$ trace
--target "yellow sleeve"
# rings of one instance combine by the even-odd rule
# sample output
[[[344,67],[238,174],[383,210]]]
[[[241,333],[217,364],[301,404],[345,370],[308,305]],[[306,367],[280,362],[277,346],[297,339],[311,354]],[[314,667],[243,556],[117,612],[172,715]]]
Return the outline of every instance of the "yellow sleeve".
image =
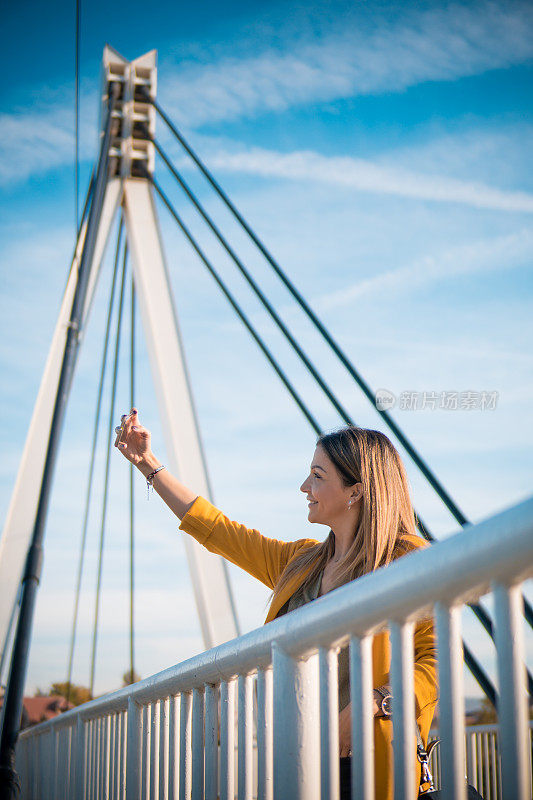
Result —
[[[414,687],[416,710],[417,719],[426,707],[433,705],[438,700],[437,655],[437,650],[433,622],[427,619],[421,621],[415,626],[414,639]]]
[[[424,709],[432,707],[437,701],[438,697],[437,655],[436,638],[432,619],[423,619],[416,624],[414,634],[414,687],[416,711],[416,718],[420,718]],[[427,542],[417,535],[405,535],[404,540],[410,552],[429,546]]]
[[[273,589],[286,565],[300,548],[315,544],[315,540],[303,539],[292,542],[286,542],[264,536],[254,529],[249,529],[245,525],[232,521],[206,499],[199,496],[183,518],[179,528],[192,536],[209,551],[222,556],[255,577],[271,589]]]

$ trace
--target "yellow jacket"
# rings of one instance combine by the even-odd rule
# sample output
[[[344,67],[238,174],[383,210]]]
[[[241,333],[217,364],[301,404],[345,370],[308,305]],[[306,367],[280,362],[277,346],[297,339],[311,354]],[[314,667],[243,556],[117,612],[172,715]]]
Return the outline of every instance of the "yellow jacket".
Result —
[[[208,550],[222,556],[243,569],[273,590],[287,563],[301,550],[317,544],[317,540],[308,539],[286,542],[264,536],[256,530],[232,521],[203,497],[198,497],[181,522],[180,529],[191,535]],[[417,721],[426,742],[437,699],[437,660],[433,624],[429,619],[416,624],[414,636],[414,685]],[[393,772],[392,739],[392,725],[390,720],[375,717],[374,722],[375,772],[376,800],[393,800],[392,776]],[[378,687],[389,682],[390,656],[389,634],[385,632],[373,636],[373,686]],[[307,573],[302,573],[294,578],[282,591],[273,597],[266,619],[265,624],[273,620],[278,612],[301,584]],[[424,542],[419,536],[408,536],[414,548],[424,546]],[[417,764],[417,796],[420,771]],[[416,752],[416,740],[413,733],[413,752]]]

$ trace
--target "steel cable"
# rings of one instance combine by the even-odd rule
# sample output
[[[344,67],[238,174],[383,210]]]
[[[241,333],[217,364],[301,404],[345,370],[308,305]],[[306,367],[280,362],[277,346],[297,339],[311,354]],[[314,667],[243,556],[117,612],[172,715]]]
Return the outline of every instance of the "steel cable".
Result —
[[[100,373],[97,395],[97,401],[92,440],[88,482],[83,520],[80,552],[77,576],[75,601],[70,644],[67,677],[67,703],[70,699],[76,633],[85,551],[95,463],[98,434],[109,341],[111,323],[118,270],[119,256],[122,236],[123,222],[121,217],[119,226],[111,285],[110,298],[108,308]]]
[[[241,319],[266,356],[317,434],[321,433],[320,427],[294,388],[290,383],[266,346],[251,325],[225,285],[183,222],[167,197],[155,179],[151,178],[154,188],[190,243],[221,289],[238,315]],[[466,644],[463,641],[465,660],[472,674],[490,701],[495,704],[496,692],[494,686]],[[428,541],[434,541],[434,538],[420,518],[416,515],[418,527]],[[477,616],[485,610],[476,604],[471,604],[472,610]]]
[[[374,408],[384,420],[458,522],[462,525],[471,524],[455,503],[449,494],[401,430],[387,411],[377,408],[375,401],[375,393],[359,373],[277,262],[242,216],[213,176],[154,98],[150,97],[147,91],[143,90],[146,98],[152,104],[167,126],[235,218],[251,239],[309,319],[361,389]]]
[[[170,161],[156,140],[154,146],[180,187],[194,206],[238,268],[262,304],[317,383],[347,425],[354,425],[354,422],[308,358],[243,264],[183,178]],[[492,621],[482,606],[475,603],[472,607],[476,616],[490,636],[494,639]],[[425,525],[421,530],[426,539],[430,541],[434,540]]]
[[[130,560],[129,567],[130,573],[129,577],[130,581],[130,627],[129,631],[130,647],[130,678],[133,683],[135,674],[134,665],[134,469],[133,464],[130,464],[129,476],[130,522],[130,533],[129,552]],[[131,280],[131,317],[130,340],[130,409],[135,407],[135,290],[134,280],[132,273]]]
[[[101,139],[94,188],[88,213],[87,230],[78,268],[77,280],[68,323],[56,394],[54,402],[41,483],[33,527],[21,584],[20,607],[11,657],[11,662],[1,721],[0,746],[0,768],[4,784],[16,785],[18,778],[15,767],[15,749],[22,711],[24,686],[37,591],[42,570],[42,557],[47,514],[51,495],[52,483],[69,393],[72,381],[79,348],[80,332],[83,328],[83,311],[87,296],[89,278],[95,251],[96,237],[104,199],[108,173],[111,120],[118,92],[116,85],[109,84],[108,108],[104,126],[104,134]]]
[[[301,398],[274,357],[244,313],[235,299],[201,249],[155,179],[151,179],[156,191],[195,251],[202,261],[230,304],[262,351],[308,421],[317,435],[321,434],[321,429],[318,423]]]
[[[158,143],[153,141],[157,151],[185,193],[235,264],[261,303],[323,392],[328,398],[335,409],[347,425],[352,425],[353,421],[338,399],[330,389],[316,368],[296,340],[264,294],[243,263],[205,210],[183,178],[172,164]]]
[[[143,89],[146,98],[154,107],[169,129],[238,222],[259,250],[307,316],[358,385],[372,405],[393,432],[399,441],[460,525],[465,527],[472,524],[458,506],[438,479],[407,438],[387,411],[377,408],[375,402],[375,394],[356,369],[280,266],[231,201],[220,185],[158,103],[147,91]],[[533,627],[533,607],[524,596],[524,613],[529,625]]]
[[[360,387],[375,409],[381,416],[441,499],[462,527],[468,527],[471,523],[459,508],[423,459],[387,412],[378,408],[375,403],[375,394],[360,375],[283,271],[240,214],[229,198],[156,101],[150,97],[149,99],[172,132],[231,212],[256,245],[328,344]],[[325,384],[294,340],[270,305],[236,255],[213,222],[208,216],[182,177],[172,164],[157,141],[152,138],[154,145],[177,181],[236,264],[256,294],[279,327],[346,423],[353,424],[337,399]],[[494,639],[492,621],[483,607],[477,604],[472,606],[477,617],[490,636]],[[523,594],[525,618],[533,628],[533,607]],[[533,679],[528,671],[529,692],[533,695]],[[425,536],[429,541],[433,541],[434,537]]]
[[[90,691],[93,696],[97,641],[98,623],[102,573],[106,518],[107,512],[110,463],[114,429],[114,418],[119,355],[123,309],[127,252],[127,244],[125,243],[123,253],[122,275],[118,310],[111,394],[108,426],[103,499],[101,521],[97,577],[93,638],[91,654],[90,681]]]
[[[80,49],[80,0],[76,0],[75,25],[75,211],[76,231],[78,231],[79,193],[79,81]]]

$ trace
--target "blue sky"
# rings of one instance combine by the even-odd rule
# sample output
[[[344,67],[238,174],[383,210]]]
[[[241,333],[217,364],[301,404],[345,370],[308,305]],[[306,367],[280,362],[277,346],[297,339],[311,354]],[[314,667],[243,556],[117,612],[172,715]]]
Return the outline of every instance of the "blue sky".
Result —
[[[149,9],[135,1],[124,11],[101,3],[82,5],[81,68],[81,184],[84,189],[96,151],[100,62],[106,41],[128,58],[158,49],[158,97],[372,386],[393,391],[498,391],[497,408],[483,411],[394,410],[393,415],[468,516],[477,521],[528,496],[533,486],[531,404],[533,394],[531,340],[533,175],[530,157],[532,142],[533,8],[520,2],[253,4],[204,4],[200,7],[163,3]],[[21,13],[14,5],[4,11],[4,73],[0,167],[2,305],[0,355],[4,379],[0,402],[4,422],[0,517],[5,517],[61,297],[74,243],[74,9],[64,2],[46,8],[34,2]],[[304,498],[297,493],[313,451],[314,436],[162,209],[161,224],[216,503],[231,516],[281,539],[326,535],[308,528]],[[45,568],[38,603],[27,690],[64,678],[96,386],[110,269],[108,253],[80,359],[67,418],[47,532]],[[139,478],[137,550],[137,666],[143,677],[202,649],[179,532],[156,498],[148,504]],[[126,531],[123,511],[127,476],[122,462],[113,462],[96,690],[114,689],[127,665]],[[178,151],[159,121],[157,133],[359,424],[381,428],[378,415],[330,357],[312,329]],[[159,164],[161,180],[253,320],[274,349],[326,429],[339,422],[183,200]],[[100,486],[91,520],[74,679],[87,684]],[[264,620],[267,590],[231,567],[242,629],[257,627]],[[406,460],[415,506],[439,537],[454,533],[456,526]],[[138,404],[164,459],[147,357],[139,331]],[[491,670],[491,647],[467,616],[464,631]],[[126,367],[119,379],[119,407],[128,405]],[[98,453],[101,479],[103,439]]]

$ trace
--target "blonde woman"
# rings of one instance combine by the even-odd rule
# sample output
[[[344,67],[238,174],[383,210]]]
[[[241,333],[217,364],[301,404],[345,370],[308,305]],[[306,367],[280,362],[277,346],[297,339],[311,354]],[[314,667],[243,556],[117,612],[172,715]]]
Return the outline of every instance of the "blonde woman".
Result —
[[[328,526],[330,530],[325,540],[305,539],[289,542],[269,538],[230,520],[209,502],[182,484],[166,470],[150,450],[150,433],[139,422],[136,409],[124,421],[118,445],[124,456],[141,471],[171,510],[181,519],[180,529],[191,535],[202,545],[242,568],[273,590],[266,623],[348,582],[387,565],[397,558],[425,545],[417,533],[405,470],[398,453],[388,438],[378,431],[349,427],[319,437],[308,475],[300,489],[307,497],[309,522]],[[391,710],[393,703],[389,685],[390,649],[388,634],[384,632],[373,638],[375,781],[377,800],[393,800]],[[426,741],[437,699],[436,650],[432,623],[428,620],[416,625],[414,640],[415,701],[417,722]],[[339,733],[342,799],[350,797],[351,726],[350,721],[348,647],[339,652]]]

